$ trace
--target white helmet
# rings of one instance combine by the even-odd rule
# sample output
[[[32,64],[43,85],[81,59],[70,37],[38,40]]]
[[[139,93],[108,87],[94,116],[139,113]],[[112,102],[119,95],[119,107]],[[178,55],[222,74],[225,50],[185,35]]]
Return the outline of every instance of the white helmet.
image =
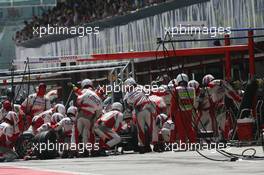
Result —
[[[157,123],[156,121],[157,125],[158,123],[158,128],[160,128],[161,129],[163,125],[163,123],[165,123],[167,121],[168,117],[166,114],[160,113],[162,114],[159,114],[156,118]]]
[[[56,113],[61,113],[59,114],[65,115],[66,114],[66,110],[64,105],[62,104],[56,104],[54,107],[54,109]]]
[[[50,122],[51,118],[51,114],[53,113],[44,113],[41,117],[43,118],[44,122],[45,123]]]
[[[87,86],[91,86],[92,88],[93,84],[92,80],[88,79],[84,79],[81,83],[81,87],[82,89],[86,87]]]
[[[172,130],[174,130],[175,126],[173,121],[172,120],[168,120],[163,124],[163,128],[161,129],[161,133],[164,140],[164,141],[169,142],[170,140],[170,135]]]
[[[121,112],[123,111],[123,107],[121,103],[117,102],[116,102],[112,104],[112,110],[117,110]]]
[[[175,88],[178,84],[176,79],[171,80],[168,84],[169,89],[170,88],[174,88],[175,85]]]
[[[154,86],[158,84],[158,82],[156,81],[152,81],[151,84],[151,86]]]
[[[168,117],[166,114],[162,113],[160,114],[156,117],[160,117],[163,121],[165,121],[169,118]]]
[[[209,74],[208,74],[204,76],[202,80],[202,84],[205,86],[209,85],[207,84],[209,83],[213,80],[215,79],[213,75]]]
[[[125,79],[124,85],[127,86],[136,85],[137,84],[135,80],[133,80],[135,79],[131,77],[129,78],[126,80]]]
[[[190,80],[188,83],[188,87],[193,87],[194,89],[198,89],[200,85],[199,82],[198,82],[195,80]]]
[[[168,120],[164,123],[163,128],[165,128],[171,130],[173,130],[175,126],[173,121],[172,120]]]
[[[166,128],[162,128],[161,130],[161,134],[163,139],[165,142],[169,142],[170,140],[170,135],[171,131],[170,130]]]
[[[188,83],[189,79],[187,75],[183,73],[180,74],[179,73],[176,79],[176,83],[178,84],[183,81],[187,83]]]
[[[17,112],[11,111],[9,111],[5,117],[5,119],[9,120],[11,123],[11,124],[16,125],[19,121],[19,119],[16,113]]]
[[[70,106],[67,111],[67,114],[72,114],[73,116],[77,116],[78,112],[78,108],[74,106]]]
[[[65,117],[60,113],[54,113],[51,118],[51,123],[57,123],[63,119]]]

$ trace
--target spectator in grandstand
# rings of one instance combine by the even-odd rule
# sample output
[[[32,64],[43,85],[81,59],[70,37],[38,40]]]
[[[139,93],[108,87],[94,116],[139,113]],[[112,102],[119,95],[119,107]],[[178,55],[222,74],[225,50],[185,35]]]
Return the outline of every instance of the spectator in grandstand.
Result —
[[[123,15],[128,13],[133,10],[154,4],[164,2],[167,0],[128,0],[130,1],[124,0],[63,0],[58,2],[56,7],[50,9],[39,18],[33,15],[31,22],[27,21],[24,22],[25,27],[20,31],[15,34],[14,40],[18,43],[22,41],[31,39],[38,36],[33,36],[33,27],[35,28],[41,26],[47,26],[48,24],[52,26],[73,26],[80,25],[91,22],[96,20],[118,15]]]

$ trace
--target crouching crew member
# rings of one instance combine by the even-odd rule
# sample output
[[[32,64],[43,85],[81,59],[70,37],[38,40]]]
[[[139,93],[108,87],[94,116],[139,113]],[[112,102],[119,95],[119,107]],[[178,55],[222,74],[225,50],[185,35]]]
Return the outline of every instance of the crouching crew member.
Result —
[[[112,104],[112,110],[102,115],[97,121],[95,125],[95,132],[100,138],[100,149],[105,150],[110,148],[116,145],[121,142],[121,137],[116,133],[119,132],[121,130],[122,126],[123,119],[123,115],[122,110],[123,112],[123,107],[121,103],[117,102],[116,102]]]

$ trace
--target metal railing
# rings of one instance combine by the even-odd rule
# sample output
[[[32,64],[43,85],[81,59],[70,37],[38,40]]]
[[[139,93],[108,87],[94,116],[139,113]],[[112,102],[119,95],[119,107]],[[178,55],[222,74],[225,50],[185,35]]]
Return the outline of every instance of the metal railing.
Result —
[[[134,61],[132,60],[130,60],[126,65],[121,68],[116,68],[112,69],[112,70],[109,74],[110,80],[110,84],[112,88],[111,87],[112,93],[113,94],[115,94],[115,90],[114,88],[116,84],[122,88],[123,87],[123,83],[127,78],[131,77],[135,78],[134,65]],[[122,93],[122,99],[124,96],[123,91]],[[114,102],[114,98],[112,98],[112,103]]]

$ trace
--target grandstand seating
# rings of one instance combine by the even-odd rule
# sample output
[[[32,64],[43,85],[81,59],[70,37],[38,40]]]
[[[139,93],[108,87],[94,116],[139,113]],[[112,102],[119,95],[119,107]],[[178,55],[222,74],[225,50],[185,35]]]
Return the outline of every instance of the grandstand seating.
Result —
[[[109,17],[126,14],[141,8],[155,4],[164,2],[169,0],[128,0],[130,1],[124,0],[66,0],[62,1],[58,1],[57,6],[49,10],[40,17],[34,16],[31,21],[25,21],[24,23],[25,27],[20,31],[16,32],[15,39],[18,43],[22,41],[32,39],[33,37],[33,27],[43,26],[47,26],[48,24],[52,26],[74,26],[87,24],[87,23]]]

